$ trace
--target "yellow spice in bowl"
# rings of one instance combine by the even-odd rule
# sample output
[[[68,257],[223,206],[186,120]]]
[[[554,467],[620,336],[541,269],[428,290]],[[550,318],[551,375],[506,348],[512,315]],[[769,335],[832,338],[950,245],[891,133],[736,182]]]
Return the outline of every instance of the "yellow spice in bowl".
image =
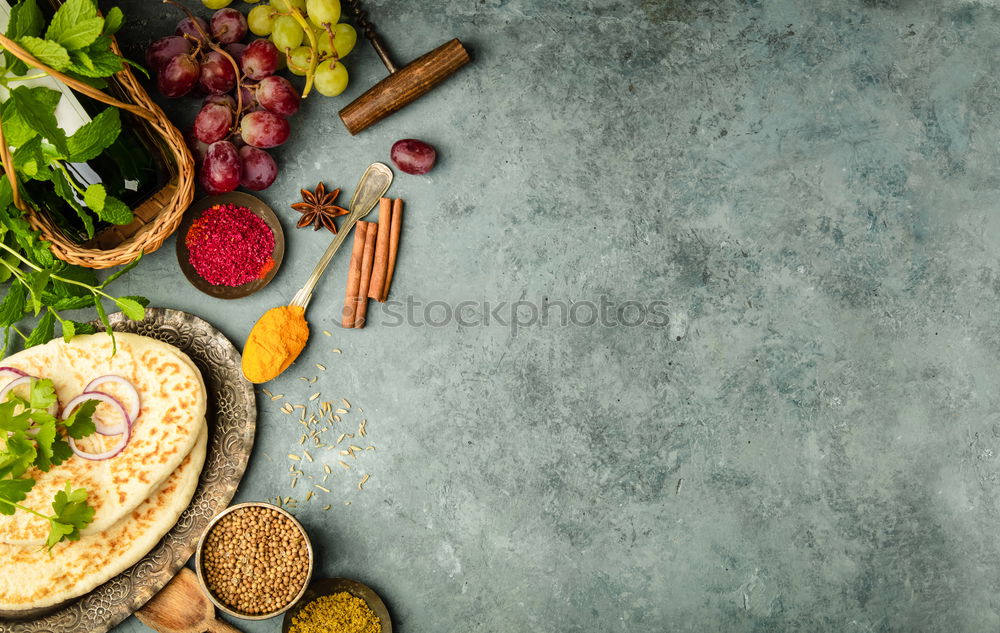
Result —
[[[381,622],[364,600],[346,592],[340,592],[335,594],[320,596],[302,607],[292,620],[289,633],[325,633],[333,631],[340,633],[381,633]]]

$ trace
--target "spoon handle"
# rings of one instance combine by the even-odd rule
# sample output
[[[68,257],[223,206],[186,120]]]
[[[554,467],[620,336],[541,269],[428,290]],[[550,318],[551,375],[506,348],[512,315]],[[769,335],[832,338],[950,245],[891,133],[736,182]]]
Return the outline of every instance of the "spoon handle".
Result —
[[[350,233],[355,224],[372,210],[391,185],[393,174],[387,166],[381,163],[374,163],[367,168],[354,192],[350,205],[350,212],[339,228],[337,236],[327,249],[303,287],[295,295],[289,305],[306,308],[312,296],[313,290],[335,254]]]
[[[220,618],[215,618],[207,623],[207,629],[209,633],[242,633],[240,630],[234,627]]]

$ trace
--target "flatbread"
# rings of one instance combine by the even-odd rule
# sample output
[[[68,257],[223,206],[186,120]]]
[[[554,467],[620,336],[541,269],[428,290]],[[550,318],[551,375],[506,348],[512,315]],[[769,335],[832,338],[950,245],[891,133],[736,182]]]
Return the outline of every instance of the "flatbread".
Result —
[[[0,611],[17,611],[52,606],[87,593],[133,565],[154,548],[159,541],[175,524],[194,494],[205,459],[208,443],[207,425],[202,421],[196,445],[179,467],[155,493],[130,514],[105,532],[82,537],[79,541],[58,543],[49,554],[44,547],[0,545]]]
[[[46,513],[55,494],[69,482],[75,488],[85,488],[88,492],[88,501],[95,509],[94,519],[81,533],[90,535],[106,530],[131,512],[168,478],[192,449],[204,424],[207,397],[201,374],[190,359],[177,348],[154,339],[133,334],[116,333],[117,353],[113,355],[111,339],[105,334],[76,336],[68,344],[60,339],[22,351],[0,362],[0,366],[12,366],[35,376],[52,379],[61,403],[68,403],[93,379],[106,374],[120,375],[132,382],[140,393],[142,406],[129,443],[120,455],[101,461],[91,461],[75,456],[45,473],[33,471],[28,474],[37,481],[23,504]],[[19,511],[9,516],[0,516],[0,543],[19,545],[44,545],[49,529],[46,521],[28,512]],[[112,446],[118,438],[93,435],[85,440],[88,450],[98,450],[97,445]]]

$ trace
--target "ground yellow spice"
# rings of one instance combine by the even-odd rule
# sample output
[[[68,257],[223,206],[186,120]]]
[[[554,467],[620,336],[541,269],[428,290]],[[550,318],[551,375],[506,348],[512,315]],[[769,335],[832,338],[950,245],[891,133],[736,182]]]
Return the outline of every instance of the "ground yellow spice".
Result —
[[[293,617],[289,633],[381,633],[381,621],[372,611],[364,600],[344,591],[335,594],[318,597],[307,604]]]
[[[263,383],[275,378],[291,365],[301,352],[308,340],[309,328],[304,316],[304,308],[296,306],[279,306],[264,313],[254,326],[249,336],[243,352],[242,367],[245,378],[254,383]]]

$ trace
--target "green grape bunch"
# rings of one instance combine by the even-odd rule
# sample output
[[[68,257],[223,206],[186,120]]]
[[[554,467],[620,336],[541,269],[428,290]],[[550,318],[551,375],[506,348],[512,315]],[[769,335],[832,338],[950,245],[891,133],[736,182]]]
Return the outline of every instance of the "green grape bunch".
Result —
[[[260,4],[252,8],[247,15],[247,23],[251,32],[261,37],[268,37],[285,56],[286,65],[293,74],[305,77],[306,81],[302,96],[306,98],[314,85],[317,91],[325,96],[337,96],[345,90],[348,84],[348,72],[341,60],[351,52],[357,41],[357,31],[349,24],[339,22],[341,15],[341,5],[339,0],[272,0],[266,4]],[[207,3],[217,4],[217,0],[202,0]]]

